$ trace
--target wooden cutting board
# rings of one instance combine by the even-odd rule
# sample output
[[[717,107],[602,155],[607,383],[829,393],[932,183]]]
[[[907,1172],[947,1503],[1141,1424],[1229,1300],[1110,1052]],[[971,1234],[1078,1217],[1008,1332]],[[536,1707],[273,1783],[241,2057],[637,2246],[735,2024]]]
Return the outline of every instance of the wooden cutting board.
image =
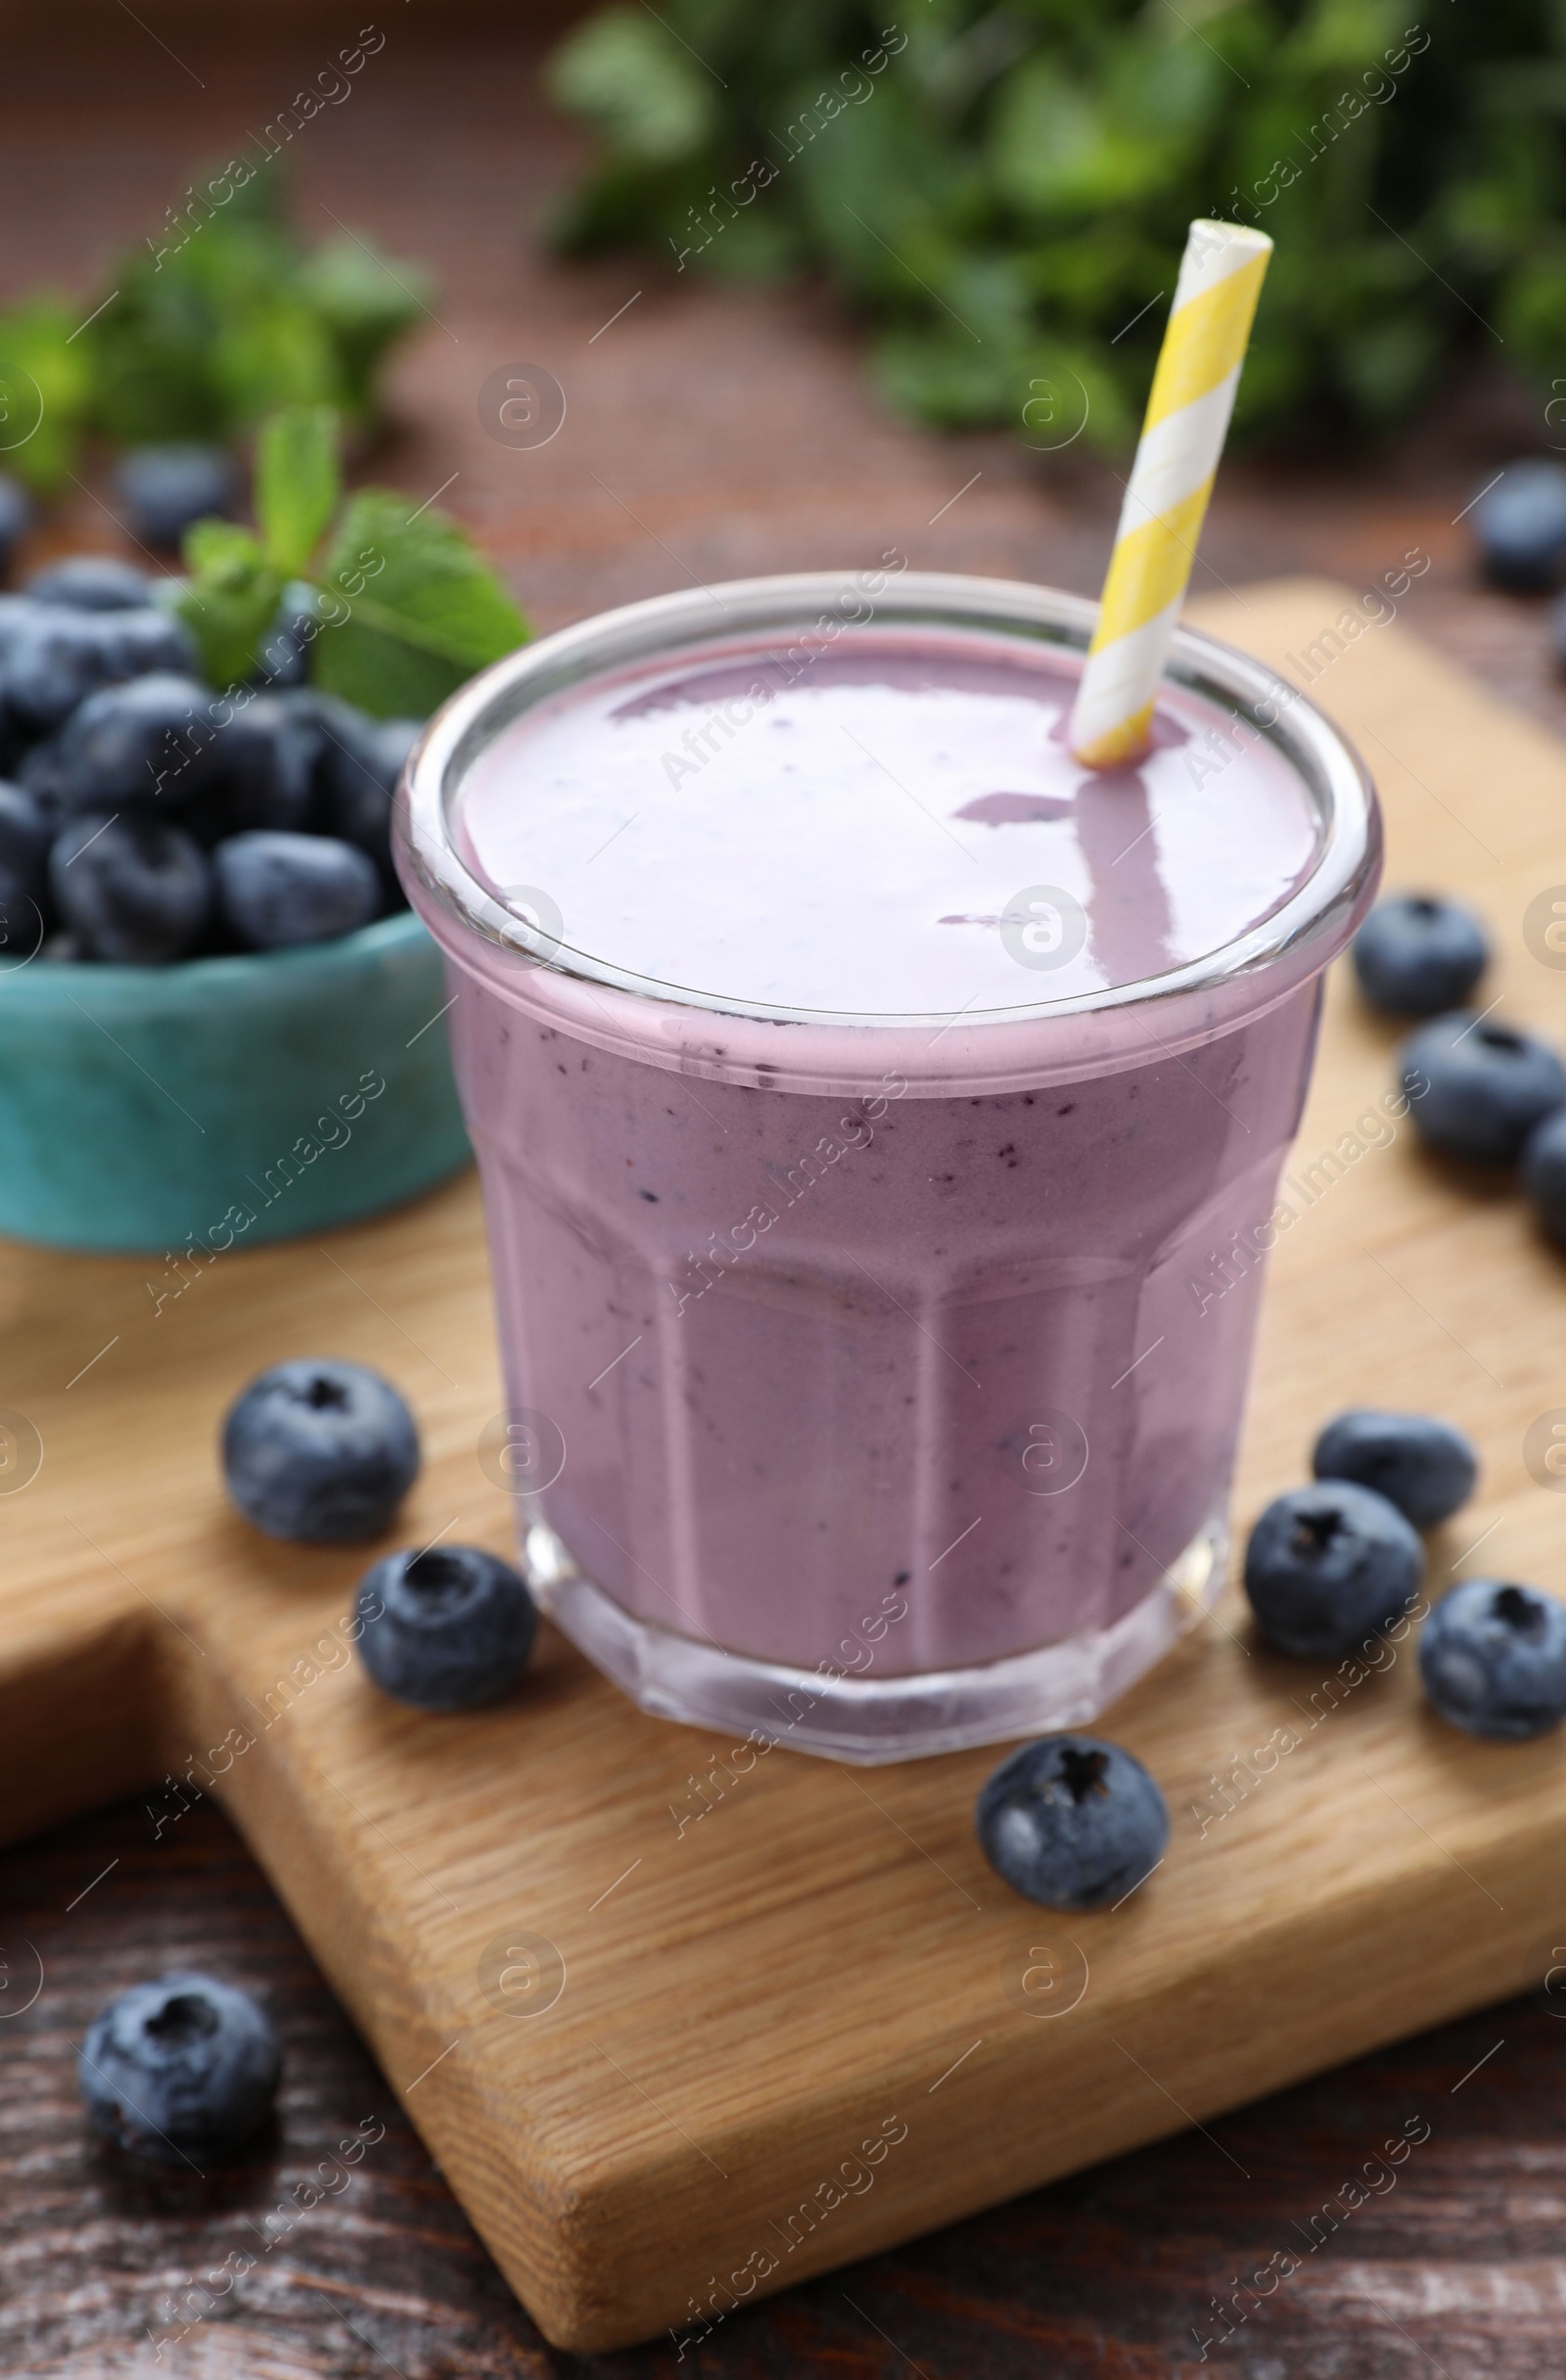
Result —
[[[1174,1817],[1167,1863],[1119,1913],[1058,1918],[1014,1899],[979,1858],[969,1816],[991,1753],[860,1772],[776,1749],[745,1769],[723,1739],[641,1716],[549,1630],[526,1690],[494,1712],[444,1720],[398,1711],[365,1685],[342,1630],[364,1556],[266,1543],[229,1513],[214,1461],[217,1417],[245,1377],[284,1355],[330,1351],[377,1364],[400,1385],[420,1418],[429,1456],[398,1541],[448,1535],[508,1549],[509,1506],[479,1466],[478,1438],[500,1404],[478,1196],[469,1178],[385,1220],[313,1241],[177,1265],[1,1250],[0,1820],[15,1837],[130,1788],[146,1788],[149,1831],[166,1839],[197,1790],[214,1791],[242,1828],[508,2277],[552,2341],[579,2351],[708,2329],[734,2306],[1144,2141],[1541,1978],[1566,1932],[1566,1743],[1480,1746],[1428,1718],[1408,1639],[1365,1678],[1267,1655],[1234,1594],[1104,1721],[1162,1780]],[[1235,1519],[1301,1478],[1315,1426],[1351,1400],[1437,1409],[1472,1432],[1485,1458],[1479,1498],[1433,1541],[1432,1584],[1492,1569],[1566,1593],[1566,1511],[1527,1433],[1566,1403],[1566,1265],[1540,1243],[1508,1188],[1465,1184],[1374,1121],[1398,1035],[1362,1014],[1343,979],[1333,984],[1314,1087],[1292,1166],[1302,1215],[1274,1256]],[[1560,1034],[1566,986],[1529,908],[1566,880],[1566,751],[1394,625],[1344,631],[1345,591],[1293,581],[1201,610],[1202,622],[1291,671],[1358,738],[1387,801],[1393,886],[1454,887],[1490,918],[1502,1014]]]

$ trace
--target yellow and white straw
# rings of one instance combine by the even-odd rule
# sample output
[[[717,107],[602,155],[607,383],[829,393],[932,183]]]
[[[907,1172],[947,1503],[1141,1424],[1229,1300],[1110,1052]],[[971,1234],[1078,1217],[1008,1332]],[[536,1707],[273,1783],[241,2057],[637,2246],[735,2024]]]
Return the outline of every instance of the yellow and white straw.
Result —
[[[1178,618],[1232,407],[1271,242],[1261,231],[1217,221],[1192,222],[1117,532],[1099,616],[1072,715],[1070,742],[1075,756],[1086,765],[1107,769],[1133,759],[1146,749],[1155,699]]]

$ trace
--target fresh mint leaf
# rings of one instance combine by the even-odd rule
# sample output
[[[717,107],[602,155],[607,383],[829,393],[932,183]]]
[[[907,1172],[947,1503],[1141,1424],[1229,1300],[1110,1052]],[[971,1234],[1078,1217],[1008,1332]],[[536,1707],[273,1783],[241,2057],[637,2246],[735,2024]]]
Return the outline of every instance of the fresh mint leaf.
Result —
[[[275,618],[283,581],[250,531],[228,522],[212,519],[196,523],[186,535],[183,550],[190,576],[172,606],[196,640],[204,675],[209,684],[223,690],[253,674],[258,645]]]
[[[549,76],[551,94],[563,108],[590,121],[613,150],[648,165],[661,165],[689,156],[703,145],[715,124],[714,86],[698,61],[652,16],[633,7],[616,6],[599,14],[570,35],[554,56]]]
[[[337,509],[341,494],[338,421],[332,407],[299,405],[287,408],[265,420],[257,436],[253,484],[253,506],[266,561],[280,578],[302,576]]]
[[[493,572],[449,518],[428,510],[410,516],[407,497],[393,490],[368,487],[350,498],[321,566],[322,628],[311,649],[313,682],[379,717],[427,716],[471,674],[527,640],[530,626]]]
[[[52,493],[69,479],[74,465],[90,395],[90,360],[71,336],[77,322],[73,306],[42,297],[0,312],[0,464],[41,493]]]

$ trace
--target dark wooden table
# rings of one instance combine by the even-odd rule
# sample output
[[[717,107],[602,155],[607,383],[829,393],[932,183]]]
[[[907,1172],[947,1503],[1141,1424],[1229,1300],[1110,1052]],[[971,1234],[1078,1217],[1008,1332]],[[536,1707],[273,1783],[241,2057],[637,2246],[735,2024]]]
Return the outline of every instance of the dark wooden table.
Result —
[[[215,1808],[200,1803],[171,1827],[130,1803],[0,1857],[0,2369],[24,2376],[170,2372],[182,2380],[278,2380],[393,2371],[410,2380],[564,2373],[951,2380],[1161,2380],[1209,2365],[1255,2380],[1351,2380],[1416,2372],[1505,2380],[1555,2368],[1566,2302],[1566,2032],[1543,2004],[1503,2006],[741,2314],[678,2359],[669,2345],[586,2361],[550,2351],[509,2295],[244,1848]],[[438,310],[396,368],[393,430],[374,470],[422,494],[438,490],[500,559],[539,626],[671,586],[767,570],[863,564],[895,544],[916,565],[1098,584],[1119,487],[1081,448],[1044,462],[1002,435],[933,439],[889,422],[871,400],[855,337],[820,293],[722,290],[638,257],[556,265],[532,237],[578,151],[536,95],[545,23],[496,29],[479,9],[437,24],[403,0],[351,94],[292,145],[296,201],[307,227],[342,221],[439,267]],[[188,7],[135,15],[123,5],[20,28],[1,104],[6,285],[85,287],[115,250],[153,228],[202,158],[227,155],[354,33],[357,18],[299,13],[246,46]],[[1460,508],[1507,455],[1549,440],[1538,402],[1488,378],[1459,389],[1426,430],[1354,469],[1232,467],[1210,523],[1199,584],[1313,570],[1368,589],[1414,548],[1431,563],[1402,607],[1409,623],[1560,727],[1566,727],[1544,608],[1477,591]],[[258,1990],[279,2020],[289,2058],[279,2132],[264,2157],[208,2192],[131,2176],[88,2145],[77,2109],[72,2048],[113,1991],[174,1963],[204,1966]],[[476,392],[496,365],[542,363],[567,391],[567,425],[545,449],[516,453],[484,434]],[[198,2284],[287,2197],[299,2218],[242,2284],[209,2304]],[[345,2188],[309,2203],[318,2163],[364,2117],[387,2128]],[[118,545],[93,472],[48,536]],[[1422,2134],[1417,2152],[1355,2205],[1365,2162],[1408,2124]],[[1299,2266],[1267,2299],[1243,2286],[1282,2250]]]

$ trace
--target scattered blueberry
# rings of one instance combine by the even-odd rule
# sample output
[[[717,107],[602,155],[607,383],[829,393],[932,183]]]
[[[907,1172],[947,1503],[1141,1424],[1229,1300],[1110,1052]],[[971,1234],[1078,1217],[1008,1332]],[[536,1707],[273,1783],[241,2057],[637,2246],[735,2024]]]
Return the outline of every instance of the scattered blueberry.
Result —
[[[1545,1234],[1560,1247],[1566,1247],[1566,1109],[1554,1111],[1534,1128],[1523,1149],[1519,1177]]]
[[[371,921],[381,908],[381,878],[365,854],[346,843],[322,836],[258,831],[237,835],[217,845],[213,856],[221,910],[241,941],[255,948],[278,948],[341,937]]]
[[[221,1447],[227,1489],[239,1512],[268,1535],[323,1543],[366,1540],[383,1531],[418,1472],[421,1451],[410,1410],[390,1383],[364,1366],[334,1359],[297,1359],[277,1365],[252,1381],[231,1408],[223,1425]]]
[[[1532,1587],[1478,1579],[1460,1583],[1434,1608],[1418,1644],[1421,1676],[1429,1702],[1442,1717],[1471,1734],[1518,1741],[1548,1731],[1566,1716],[1566,1606]]]
[[[211,874],[205,853],[188,834],[161,819],[87,811],[72,819],[55,840],[50,859],[50,890],[62,919],[100,960],[135,965],[158,965],[186,954],[198,940],[211,908]]]
[[[185,530],[200,518],[227,515],[234,499],[236,478],[232,460],[222,447],[179,441],[136,446],[124,450],[115,470],[115,483],[118,497],[129,516],[128,526],[134,537],[150,545],[177,549]]]
[[[976,1829],[985,1857],[1008,1885],[1031,1900],[1068,1912],[1115,1904],[1135,1889],[1163,1857],[1171,1830],[1163,1793],[1143,1765],[1122,1747],[1080,1734],[1047,1735],[1014,1753],[985,1781],[976,1806]]]
[[[270,2021],[248,1992],[198,1972],[176,1971],[119,1993],[89,2026],[78,2061],[79,2085],[90,2122],[102,2136],[147,2160],[167,2165],[193,2165],[242,2149],[272,2117],[281,2067],[281,2048]]]
[[[54,727],[94,690],[161,669],[187,674],[193,666],[193,649],[187,632],[174,617],[154,607],[98,611],[38,604],[10,630],[5,646],[4,678],[7,701],[39,730]]]
[[[196,678],[158,670],[98,691],[82,702],[69,717],[58,737],[59,778],[68,807],[118,808],[185,805],[205,790],[214,777],[218,732],[210,694]]]
[[[1428,895],[1404,894],[1381,900],[1362,925],[1353,944],[1353,961],[1360,991],[1372,1006],[1395,1015],[1429,1017],[1459,1007],[1483,975],[1490,952],[1483,930],[1470,912],[1451,900]]]
[[[1558,584],[1566,571],[1566,467],[1542,458],[1513,462],[1474,505],[1472,514],[1484,573],[1493,585],[1514,592],[1545,592]]]
[[[1245,1557],[1244,1586],[1264,1634],[1278,1651],[1300,1658],[1334,1659],[1360,1645],[1398,1619],[1413,1600],[1424,1571],[1423,1545],[1408,1521],[1386,1497],[1352,1481],[1322,1481],[1278,1496],[1262,1514],[1251,1533]]]
[[[1471,1495],[1477,1479],[1477,1459],[1469,1440],[1451,1425],[1430,1416],[1353,1408],[1337,1416],[1318,1436],[1313,1452],[1313,1471],[1317,1480],[1348,1480],[1373,1489],[1392,1503],[1416,1530],[1429,1529],[1453,1514]]]
[[[35,572],[27,582],[23,593],[35,604],[94,612],[135,609],[150,604],[152,582],[147,574],[114,556],[78,555],[66,558]]]
[[[17,546],[31,526],[34,517],[34,508],[31,498],[20,482],[8,474],[0,473],[0,574],[9,571]]]
[[[526,1667],[535,1635],[536,1613],[527,1586],[514,1568],[479,1547],[442,1545],[424,1552],[398,1551],[375,1564],[360,1582],[355,1609],[363,1626],[358,1648],[369,1675],[385,1694],[428,1712],[452,1712],[491,1702],[510,1690]]]
[[[1432,1021],[1409,1036],[1400,1052],[1401,1078],[1419,1136],[1436,1151],[1492,1165],[1504,1165],[1516,1159],[1533,1128],[1546,1116],[1566,1103],[1566,1071],[1552,1050],[1532,1036],[1461,1010]]]

